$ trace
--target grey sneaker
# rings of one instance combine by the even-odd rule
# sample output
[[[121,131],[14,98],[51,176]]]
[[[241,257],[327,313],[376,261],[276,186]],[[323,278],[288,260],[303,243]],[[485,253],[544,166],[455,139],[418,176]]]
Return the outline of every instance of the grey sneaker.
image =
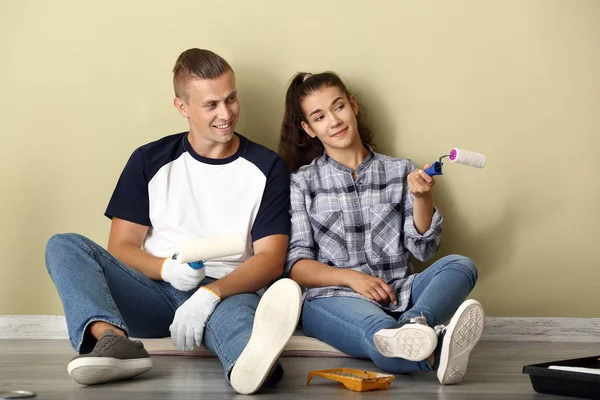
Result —
[[[425,317],[421,316],[412,318],[408,322],[399,328],[391,329],[382,329],[375,333],[374,338],[374,343],[378,351],[384,356],[389,357],[402,358],[411,361],[423,361],[433,353],[438,343],[438,338],[434,329],[427,325]]]
[[[484,327],[484,313],[483,308],[480,303],[473,299],[469,299],[462,303],[452,318],[446,329],[443,336],[438,368],[437,375],[439,382],[443,385],[455,384],[461,381],[466,373],[470,353],[480,339],[482,335]]]
[[[68,365],[68,372],[72,379],[76,382],[83,385],[90,385],[130,378],[141,374],[151,369],[153,365],[148,353],[144,348],[142,343],[138,341],[133,341],[125,337],[115,334],[113,329],[106,330],[90,353],[75,357]]]
[[[302,300],[301,290],[297,283],[290,279],[285,278],[277,281],[264,293],[258,305],[255,315],[251,336],[246,346],[238,358],[230,373],[230,381],[234,390],[241,394],[248,394],[255,393],[269,380],[273,383],[283,377],[283,368],[277,368],[276,364],[280,355],[296,329],[301,310]]]

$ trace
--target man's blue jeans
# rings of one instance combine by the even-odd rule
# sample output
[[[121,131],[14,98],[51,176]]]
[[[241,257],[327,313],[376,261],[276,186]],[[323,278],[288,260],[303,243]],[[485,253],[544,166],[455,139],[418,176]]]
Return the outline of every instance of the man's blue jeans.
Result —
[[[173,320],[176,309],[196,291],[182,292],[163,281],[155,281],[118,261],[103,248],[89,239],[77,234],[58,234],[50,238],[46,248],[46,266],[62,300],[71,344],[80,353],[90,353],[96,341],[87,331],[88,326],[95,321],[104,321],[125,331],[129,336],[141,338],[161,338],[170,336],[169,327]],[[250,338],[256,309],[260,299],[257,294],[239,294],[227,298],[220,303],[208,321],[205,329],[204,340],[206,347],[217,355],[224,367],[227,376]],[[213,278],[206,278],[200,285],[211,283]]]
[[[433,327],[449,320],[474,287],[477,280],[477,271],[472,261],[464,256],[452,255],[440,259],[414,278],[412,288],[411,299],[407,311],[400,313],[389,313],[371,302],[357,298],[343,297],[316,298],[305,301],[303,306],[302,323],[305,333],[331,345],[341,351],[355,357],[371,359],[382,370],[394,373],[406,373],[414,371],[431,371],[435,368],[426,360],[419,362],[410,361],[399,358],[388,358],[379,353],[373,342],[373,335],[380,330],[398,328],[411,318],[424,314],[429,325]]]

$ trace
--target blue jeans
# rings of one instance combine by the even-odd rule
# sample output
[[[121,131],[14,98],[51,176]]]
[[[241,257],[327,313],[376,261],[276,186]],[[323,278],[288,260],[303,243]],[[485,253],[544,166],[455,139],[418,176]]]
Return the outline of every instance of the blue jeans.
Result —
[[[373,335],[380,330],[398,328],[411,318],[423,314],[431,327],[449,320],[474,287],[477,280],[477,271],[472,261],[464,256],[452,255],[440,259],[424,271],[416,276],[413,282],[410,302],[407,311],[400,313],[389,313],[371,302],[357,298],[341,297],[316,298],[305,301],[303,305],[302,324],[306,334],[327,343],[341,351],[355,357],[371,359],[380,369],[394,373],[406,373],[416,371],[431,371],[435,368],[426,360],[419,362],[410,361],[399,358],[389,358],[382,355],[374,345]],[[442,344],[438,343],[438,350]]]
[[[170,336],[169,328],[177,308],[196,291],[182,292],[163,281],[154,281],[141,273],[123,264],[94,242],[78,234],[58,234],[50,238],[46,248],[46,266],[62,300],[71,344],[79,353],[89,353],[97,341],[89,334],[88,326],[95,321],[104,321],[121,329],[131,336],[141,338],[161,338]],[[217,355],[224,367],[227,376],[250,338],[256,309],[260,299],[256,293],[234,295],[223,300],[208,320],[203,339],[205,346]],[[205,278],[200,285],[211,283],[213,278]]]

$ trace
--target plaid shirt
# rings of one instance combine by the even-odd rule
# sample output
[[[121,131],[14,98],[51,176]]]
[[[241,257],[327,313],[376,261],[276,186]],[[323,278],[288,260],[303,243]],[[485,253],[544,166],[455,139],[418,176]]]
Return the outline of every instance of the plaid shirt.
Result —
[[[442,214],[435,208],[430,229],[421,236],[414,227],[413,212],[414,198],[408,187],[407,175],[416,168],[410,160],[392,158],[372,151],[355,171],[338,163],[326,154],[291,175],[291,208],[292,230],[286,268],[287,275],[296,262],[303,259],[315,260],[334,267],[351,269],[380,278],[393,288],[398,298],[398,305],[391,304],[382,307],[392,312],[406,311],[409,303],[414,272],[410,261],[409,250],[418,260],[425,261],[432,257],[439,247],[442,228]],[[333,286],[305,289],[304,298],[340,296],[356,297],[369,300],[347,287]],[[353,171],[356,175],[356,182],[352,177]]]

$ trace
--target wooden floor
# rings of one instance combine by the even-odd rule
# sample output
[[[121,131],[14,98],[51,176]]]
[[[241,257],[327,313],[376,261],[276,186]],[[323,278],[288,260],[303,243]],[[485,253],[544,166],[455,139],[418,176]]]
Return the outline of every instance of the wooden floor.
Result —
[[[553,400],[559,397],[537,394],[533,391],[528,376],[521,373],[522,365],[564,359],[598,355],[600,351],[599,344],[562,343],[481,342],[472,354],[467,377],[457,386],[439,386],[434,373],[420,373],[396,377],[387,391],[360,393],[350,392],[334,382],[315,377],[310,386],[306,387],[306,380],[309,370],[339,367],[349,367],[378,371],[369,361],[337,358],[283,358],[282,362],[286,370],[284,380],[274,389],[256,394],[253,398],[286,399],[312,398],[377,399],[543,399]],[[28,390],[36,392],[38,399],[200,399],[241,398],[246,396],[237,395],[224,379],[221,365],[216,358],[199,358],[154,356],[154,370],[133,380],[90,387],[82,387],[71,381],[66,371],[67,363],[75,354],[66,340],[0,340],[0,390]]]

